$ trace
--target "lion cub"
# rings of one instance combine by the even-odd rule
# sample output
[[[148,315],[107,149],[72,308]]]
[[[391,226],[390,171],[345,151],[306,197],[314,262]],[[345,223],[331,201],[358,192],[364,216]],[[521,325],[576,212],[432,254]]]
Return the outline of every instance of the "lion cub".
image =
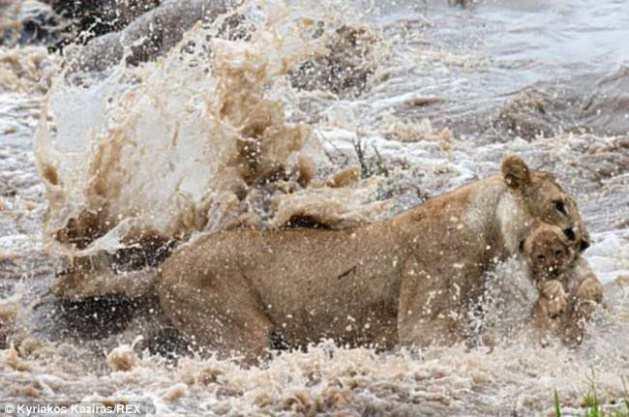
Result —
[[[565,233],[558,227],[543,223],[537,223],[521,247],[530,270],[530,275],[539,292],[539,296],[533,311],[533,320],[542,337],[549,333],[559,334],[568,344],[577,344],[581,342],[586,322],[590,319],[596,305],[602,302],[603,294],[603,287],[598,279],[568,240]]]

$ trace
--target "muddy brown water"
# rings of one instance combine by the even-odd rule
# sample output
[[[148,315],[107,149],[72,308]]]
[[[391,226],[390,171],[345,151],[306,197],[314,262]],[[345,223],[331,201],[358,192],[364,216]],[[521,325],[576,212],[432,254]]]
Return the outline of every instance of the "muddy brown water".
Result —
[[[389,166],[393,174],[351,201],[357,207],[392,197],[390,214],[461,184],[495,173],[505,152],[521,154],[534,168],[553,171],[578,201],[594,241],[585,256],[606,286],[607,308],[599,311],[582,346],[573,351],[553,343],[545,349],[517,337],[493,349],[454,347],[380,353],[367,349],[347,349],[325,341],[306,352],[283,353],[261,366],[245,369],[235,362],[194,356],[163,322],[154,298],[97,297],[85,302],[59,302],[48,293],[60,260],[47,251],[43,223],[47,205],[46,188],[37,174],[34,143],[45,93],[52,82],[55,114],[49,115],[62,134],[103,122],[89,111],[99,108],[103,89],[112,92],[114,106],[129,103],[115,100],[133,90],[125,80],[139,76],[148,95],[166,73],[175,85],[196,85],[195,71],[151,63],[138,70],[116,69],[78,93],[58,77],[58,59],[35,47],[0,51],[0,342],[11,344],[0,351],[0,407],[7,404],[103,405],[124,402],[140,405],[161,415],[204,415],[463,416],[550,415],[555,389],[564,404],[566,415],[582,415],[581,400],[595,379],[600,396],[608,402],[623,397],[623,377],[629,377],[629,289],[614,281],[629,276],[629,48],[629,14],[623,1],[475,1],[465,8],[447,6],[446,2],[344,3],[295,2],[289,8],[253,8],[250,17],[255,24],[275,10],[288,11],[288,16],[368,27],[377,37],[367,89],[358,95],[291,89],[284,75],[271,75],[263,94],[284,104],[284,117],[291,123],[306,123],[315,133],[327,155],[325,169],[334,169],[357,162],[353,141],[362,139],[369,159]],[[514,314],[526,303],[516,290],[504,292],[508,311]],[[69,150],[81,148],[84,138],[53,137]],[[266,28],[285,30],[286,20],[279,12]],[[172,96],[173,103],[188,94],[192,104],[200,101],[191,88]],[[518,282],[519,272],[505,267],[498,276]],[[290,47],[273,52],[286,58]],[[130,109],[142,115],[142,103]]]

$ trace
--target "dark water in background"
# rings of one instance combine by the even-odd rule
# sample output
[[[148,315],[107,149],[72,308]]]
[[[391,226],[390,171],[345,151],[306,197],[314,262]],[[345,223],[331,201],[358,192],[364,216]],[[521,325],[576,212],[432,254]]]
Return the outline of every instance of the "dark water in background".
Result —
[[[445,106],[437,109],[430,114],[440,120],[444,109],[455,118],[467,115],[478,116],[479,110],[492,108],[523,88],[540,83],[564,89],[575,89],[583,95],[594,92],[593,81],[629,65],[629,12],[624,1],[552,1],[485,1],[472,3],[468,8],[450,7],[439,1],[403,2],[383,6],[377,21],[388,26],[394,33],[409,22],[412,27],[422,26],[422,37],[418,42],[425,43],[428,49],[453,55],[454,66],[411,69],[412,81],[421,93],[441,96],[451,101]]]

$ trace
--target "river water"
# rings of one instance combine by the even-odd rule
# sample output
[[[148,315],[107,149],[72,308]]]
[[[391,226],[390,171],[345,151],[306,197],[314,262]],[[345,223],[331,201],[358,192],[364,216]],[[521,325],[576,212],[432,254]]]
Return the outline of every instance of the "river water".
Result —
[[[242,11],[255,29],[250,38],[210,42],[212,54],[203,51],[204,39],[214,28],[198,27],[185,36],[194,53],[172,51],[156,61],[131,68],[116,65],[106,72],[82,74],[78,82],[60,60],[40,47],[0,49],[0,348],[0,402],[15,404],[137,404],[165,415],[495,416],[550,415],[556,390],[567,414],[582,415],[581,400],[595,381],[599,396],[607,402],[624,397],[623,378],[629,377],[629,49],[629,13],[623,1],[512,1],[476,1],[463,8],[440,1],[408,2],[275,2],[243,6]],[[102,221],[108,227],[75,256],[87,256],[119,245],[131,231],[143,227],[172,237],[225,227],[236,214],[261,227],[284,224],[294,213],[325,211],[324,221],[341,225],[385,217],[464,183],[495,173],[506,153],[519,153],[533,168],[552,171],[577,200],[594,242],[584,255],[606,287],[606,307],[599,310],[581,347],[571,350],[556,343],[544,348],[517,337],[492,349],[456,347],[377,353],[369,349],[349,349],[324,342],[306,352],[285,352],[259,367],[245,368],[232,361],[196,357],[170,338],[155,349],[154,334],[164,334],[158,306],[147,292],[122,279],[115,283],[95,278],[65,295],[90,296],[90,303],[61,303],[49,293],[64,262],[49,237],[72,217],[107,201]],[[258,174],[223,169],[234,157],[239,135],[231,126],[246,126],[252,113],[269,120],[274,133],[259,165],[298,164],[295,152],[312,160],[321,178],[358,162],[354,144],[361,139],[368,164],[377,174],[351,188],[330,192],[311,186],[287,195],[261,188],[247,197],[248,207],[233,208],[228,191]],[[346,27],[362,28],[364,51],[323,62],[330,67],[336,59],[352,67],[342,83],[330,85],[320,73],[285,71],[316,55]],[[35,164],[54,167],[56,175],[41,179]],[[499,274],[516,282],[521,274],[506,267]],[[259,196],[269,192],[277,197],[275,206]],[[178,361],[157,351],[178,351]],[[208,213],[199,226],[198,206]],[[99,180],[110,188],[94,190]],[[320,90],[299,88],[314,83]],[[513,313],[522,300],[513,299]]]

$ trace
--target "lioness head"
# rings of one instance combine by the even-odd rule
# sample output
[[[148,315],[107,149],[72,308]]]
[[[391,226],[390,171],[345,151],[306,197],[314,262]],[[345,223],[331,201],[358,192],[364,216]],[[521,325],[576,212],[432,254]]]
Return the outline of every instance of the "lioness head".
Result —
[[[540,282],[559,276],[562,273],[571,265],[578,255],[576,250],[562,230],[559,227],[539,222],[534,227],[529,235],[522,243],[522,251],[532,273],[532,277],[535,281]]]
[[[504,181],[513,192],[518,193],[530,216],[535,219],[559,228],[571,247],[578,252],[582,252],[590,246],[590,239],[575,202],[573,198],[562,189],[552,174],[541,171],[531,171],[521,158],[514,156],[508,156],[503,161],[501,169]]]

